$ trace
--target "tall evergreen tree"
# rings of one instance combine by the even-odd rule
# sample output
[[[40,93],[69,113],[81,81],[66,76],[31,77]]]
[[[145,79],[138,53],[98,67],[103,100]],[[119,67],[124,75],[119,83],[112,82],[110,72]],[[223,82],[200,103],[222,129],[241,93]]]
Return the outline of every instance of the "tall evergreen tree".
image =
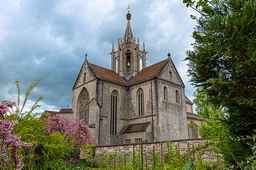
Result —
[[[239,140],[242,148],[249,149],[248,144],[253,140],[242,140],[246,137],[251,136],[256,133],[256,46],[256,0],[182,0],[186,5],[199,12],[200,16],[192,16],[198,23],[193,33],[195,41],[193,45],[193,50],[189,51],[187,59],[190,64],[189,74],[191,75],[193,84],[197,87],[199,87],[206,91],[209,101],[216,106],[221,106],[225,108],[225,123],[228,125],[232,140]]]

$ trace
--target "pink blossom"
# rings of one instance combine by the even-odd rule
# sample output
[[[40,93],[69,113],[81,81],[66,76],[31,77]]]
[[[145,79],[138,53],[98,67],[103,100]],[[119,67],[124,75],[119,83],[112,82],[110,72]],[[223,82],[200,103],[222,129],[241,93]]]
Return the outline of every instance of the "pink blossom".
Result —
[[[10,111],[10,107],[11,108],[16,104],[13,102],[7,101],[3,101],[1,102],[0,103],[0,114],[3,118],[3,115]]]
[[[0,120],[0,137],[2,142],[1,144],[8,152],[8,147],[10,147],[12,151],[12,159],[14,160],[16,168],[16,170],[21,170],[23,166],[21,158],[18,155],[18,149],[22,147],[25,148],[31,145],[22,143],[21,138],[12,133],[15,124],[14,123],[13,121],[7,120],[5,119],[4,114],[5,114],[10,111],[9,109],[13,107],[15,104],[15,103],[7,101],[3,101],[1,102],[0,103],[0,115],[3,119],[4,120]],[[8,153],[6,152],[6,156],[8,156]]]
[[[0,114],[3,115],[9,111],[9,107],[5,105],[0,104]]]
[[[13,129],[13,123],[11,121],[7,120],[1,120],[0,123],[0,134],[5,137],[6,136],[10,134]]]
[[[95,144],[95,140],[90,131],[88,127],[85,122],[80,120],[74,119],[66,119],[62,116],[54,114],[50,114],[48,117],[48,133],[56,132],[56,131],[64,133],[65,135],[70,137],[73,138],[78,145],[85,144]]]
[[[11,108],[17,104],[15,102],[7,101],[2,101],[1,104],[5,105],[10,108]]]

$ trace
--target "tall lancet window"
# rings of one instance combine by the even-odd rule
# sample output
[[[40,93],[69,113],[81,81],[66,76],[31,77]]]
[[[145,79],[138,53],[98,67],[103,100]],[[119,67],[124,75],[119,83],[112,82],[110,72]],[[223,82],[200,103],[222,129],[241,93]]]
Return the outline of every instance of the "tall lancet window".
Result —
[[[127,72],[130,72],[131,68],[131,52],[128,50],[126,53],[126,66]]]
[[[180,94],[178,90],[175,91],[176,95],[176,103],[180,103]]]
[[[137,90],[137,100],[138,112],[139,116],[144,115],[144,96],[143,91],[141,88]]]
[[[83,88],[79,95],[78,100],[78,107],[79,119],[81,119],[85,120],[85,121],[88,125],[89,117],[89,94],[86,88]]]
[[[117,134],[117,109],[118,93],[116,90],[113,90],[111,94],[111,110],[110,125],[110,134],[114,136],[115,135]]]
[[[167,101],[168,101],[168,90],[166,86],[164,86],[164,95],[163,93],[164,97],[164,100]]]

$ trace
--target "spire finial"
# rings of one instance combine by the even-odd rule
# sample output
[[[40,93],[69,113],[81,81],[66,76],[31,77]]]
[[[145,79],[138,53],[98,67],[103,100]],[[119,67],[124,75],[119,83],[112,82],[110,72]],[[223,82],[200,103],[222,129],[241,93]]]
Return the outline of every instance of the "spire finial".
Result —
[[[87,62],[88,60],[88,56],[86,52],[85,55],[84,62]]]
[[[131,9],[130,4],[128,4],[127,13],[126,18],[127,16],[127,20],[131,20],[131,12],[130,14]]]
[[[170,60],[171,57],[171,53],[169,51],[167,55]]]
[[[131,17],[130,8],[130,4],[128,7],[128,11],[126,16],[127,20],[127,24],[124,37],[124,41],[127,42],[134,40],[133,39],[133,34],[131,26]]]

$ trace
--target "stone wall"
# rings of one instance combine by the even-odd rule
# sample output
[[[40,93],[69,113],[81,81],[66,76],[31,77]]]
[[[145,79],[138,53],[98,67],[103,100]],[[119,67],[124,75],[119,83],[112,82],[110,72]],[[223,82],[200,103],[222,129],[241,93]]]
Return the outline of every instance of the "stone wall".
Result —
[[[158,155],[164,162],[164,155],[168,153],[169,152],[171,147],[175,147],[176,150],[180,151],[181,154],[183,154],[193,150],[200,146],[205,146],[206,143],[207,145],[207,141],[200,139],[195,139],[191,140],[176,140],[160,142],[152,143],[130,144],[119,145],[113,146],[115,145],[97,146],[96,149],[96,155],[95,157],[97,162],[101,162],[106,161],[106,158],[112,158],[109,160],[107,160],[110,164],[114,162],[115,163],[119,160],[123,159],[125,157],[126,160],[133,159],[134,155],[138,155],[141,157],[138,159],[144,159],[144,163],[146,162],[150,162],[150,160],[152,164],[152,159],[153,155]],[[210,161],[216,161],[217,155],[212,152],[208,151],[205,151],[202,155],[202,159]]]

